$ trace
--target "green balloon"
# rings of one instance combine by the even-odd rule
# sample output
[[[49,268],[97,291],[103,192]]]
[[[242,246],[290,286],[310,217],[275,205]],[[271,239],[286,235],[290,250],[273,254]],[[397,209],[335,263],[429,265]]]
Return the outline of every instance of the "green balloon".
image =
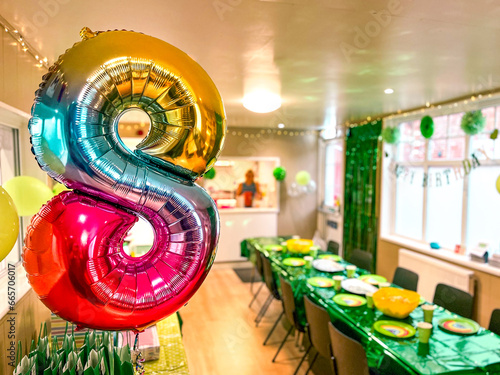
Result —
[[[212,168],[206,172],[203,177],[210,180],[214,178],[215,178],[216,174],[215,168]]]
[[[432,117],[428,116],[424,116],[421,120],[420,129],[422,136],[428,139],[432,137],[434,130],[434,123]]]
[[[382,138],[386,143],[390,144],[394,144],[398,142],[400,138],[400,131],[398,127],[385,127],[382,131]]]
[[[311,179],[311,178],[310,174],[306,171],[300,171],[296,174],[295,179],[298,185],[304,186],[308,185],[308,184]]]
[[[278,166],[273,171],[273,175],[277,181],[282,181],[285,179],[286,175],[286,170],[284,167]]]
[[[19,216],[30,216],[36,214],[40,210],[41,206],[53,197],[53,192],[47,185],[38,179],[30,176],[17,176],[7,181],[3,186],[12,198],[18,211]]]

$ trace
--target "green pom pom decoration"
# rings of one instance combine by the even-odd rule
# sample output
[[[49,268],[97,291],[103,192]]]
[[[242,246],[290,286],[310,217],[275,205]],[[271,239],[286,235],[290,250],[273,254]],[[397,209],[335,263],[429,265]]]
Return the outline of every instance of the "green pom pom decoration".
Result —
[[[282,181],[285,179],[286,175],[286,170],[284,167],[278,166],[273,171],[273,175],[277,181]]]
[[[470,135],[475,135],[481,132],[485,127],[486,119],[480,110],[474,111],[466,112],[463,116],[461,120],[461,128],[465,134]]]
[[[382,137],[383,141],[389,144],[394,144],[398,142],[400,138],[400,131],[398,127],[385,127],[382,131]]]
[[[434,123],[432,117],[428,116],[424,116],[421,120],[420,126],[420,130],[423,137],[428,139],[432,137],[434,130]]]
[[[215,168],[212,168],[206,172],[203,177],[210,180],[214,178],[215,178],[216,174]]]

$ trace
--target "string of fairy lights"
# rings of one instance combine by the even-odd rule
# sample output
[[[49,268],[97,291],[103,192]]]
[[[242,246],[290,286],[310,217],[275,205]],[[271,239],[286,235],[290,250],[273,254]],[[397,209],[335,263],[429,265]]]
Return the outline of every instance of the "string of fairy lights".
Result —
[[[14,27],[6,20],[0,15],[0,26],[3,31],[9,35],[22,50],[26,53],[32,56],[36,63],[35,65],[40,68],[44,67],[48,69],[49,65],[47,57],[43,57],[23,36],[19,30]]]
[[[383,119],[391,119],[402,116],[404,117],[422,114],[429,110],[434,109],[440,110],[445,108],[452,109],[458,107],[461,105],[466,105],[480,100],[489,99],[500,94],[500,88],[496,88],[488,91],[448,101],[432,104],[434,103],[427,102],[422,106],[404,111],[400,110],[375,117],[368,116],[366,119],[355,122],[346,121],[342,126],[346,129],[365,125],[370,123],[373,124]]]
[[[320,131],[318,130],[300,130],[294,129],[290,130],[278,129],[256,129],[255,131],[243,130],[237,130],[233,128],[228,130],[228,135],[242,137],[251,139],[264,137],[269,136],[277,136],[290,137],[318,135]]]

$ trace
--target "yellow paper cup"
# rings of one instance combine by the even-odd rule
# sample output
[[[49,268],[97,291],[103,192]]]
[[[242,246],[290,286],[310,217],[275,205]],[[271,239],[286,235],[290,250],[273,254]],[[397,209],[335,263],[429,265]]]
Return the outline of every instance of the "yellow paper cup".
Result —
[[[356,272],[357,268],[355,265],[349,265],[345,267],[346,271],[347,278],[353,278]]]
[[[422,308],[424,316],[424,322],[431,323],[432,323],[433,315],[436,305],[422,305]]]
[[[344,278],[343,276],[333,276],[334,286],[334,288],[337,292],[341,290],[341,283]]]
[[[427,344],[429,341],[431,335],[432,329],[432,324],[425,322],[419,322],[417,325],[419,340],[420,343]]]

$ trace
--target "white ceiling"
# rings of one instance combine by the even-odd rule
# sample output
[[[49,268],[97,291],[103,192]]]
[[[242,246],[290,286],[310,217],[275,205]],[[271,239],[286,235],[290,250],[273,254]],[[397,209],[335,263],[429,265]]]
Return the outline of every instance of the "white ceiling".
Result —
[[[275,126],[280,122],[294,128],[321,127],[329,123],[360,119],[373,115],[421,106],[428,102],[437,102],[500,86],[499,42],[500,36],[500,0],[371,0],[183,0],[102,1],[96,0],[0,0],[0,14],[24,33],[25,38],[52,62],[78,39],[80,29],[86,25],[93,30],[124,29],[139,31],[162,39],[185,51],[201,64],[213,79],[225,102],[229,126]],[[252,114],[241,105],[245,82],[256,77],[279,85],[284,103],[280,110],[266,115]],[[368,31],[372,36],[363,41],[355,40],[356,28]],[[394,95],[385,95],[382,91],[388,87],[394,88]],[[376,16],[383,19],[382,26],[375,24]],[[387,11],[395,13],[388,18]],[[343,48],[352,49],[343,54]]]

